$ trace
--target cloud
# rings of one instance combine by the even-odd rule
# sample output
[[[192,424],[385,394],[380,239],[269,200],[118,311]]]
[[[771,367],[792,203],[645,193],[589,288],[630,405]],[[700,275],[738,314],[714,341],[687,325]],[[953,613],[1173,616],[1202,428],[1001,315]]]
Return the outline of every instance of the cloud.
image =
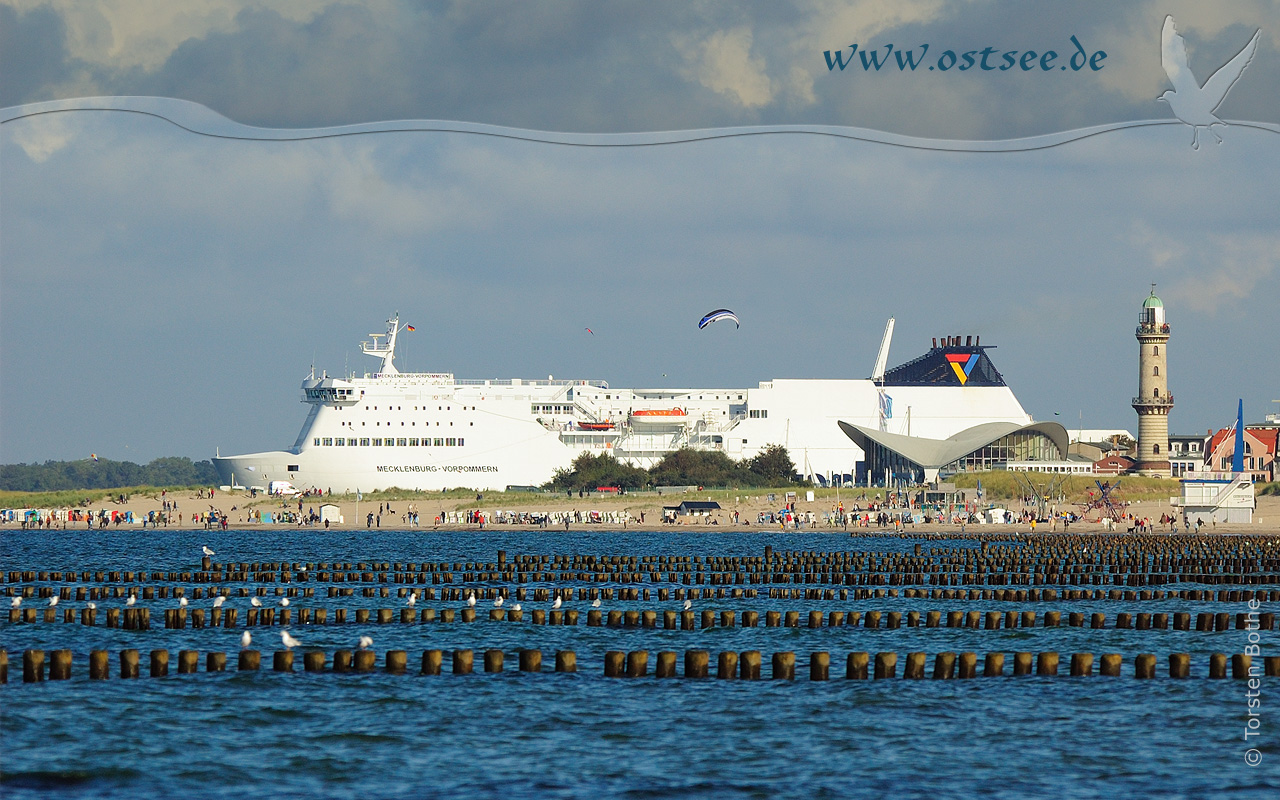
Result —
[[[735,100],[738,105],[748,109],[756,108],[769,104],[773,99],[772,84],[766,72],[765,59],[751,55],[752,33],[748,27],[738,27],[731,30],[715,32],[693,44],[679,36],[674,42],[684,56],[689,74],[703,86]]]
[[[187,0],[177,3],[166,0],[99,0],[90,4],[73,0],[5,0],[6,4],[23,13],[38,9],[51,9],[66,22],[68,55],[72,58],[117,70],[139,67],[151,71],[159,69],[182,43],[194,39],[203,39],[215,33],[231,33],[239,29],[237,18],[242,11],[269,8],[275,13],[296,23],[305,23],[331,5],[344,0]]]
[[[13,126],[13,140],[33,162],[42,163],[72,142],[76,127],[74,114],[60,113],[54,113],[30,117],[19,124]]]
[[[1270,279],[1280,275],[1280,233],[1245,232],[1212,236],[1195,250],[1195,263],[1203,266],[1195,272],[1179,277],[1165,294],[1170,301],[1194,311],[1214,316],[1225,314],[1235,317],[1230,311]]]

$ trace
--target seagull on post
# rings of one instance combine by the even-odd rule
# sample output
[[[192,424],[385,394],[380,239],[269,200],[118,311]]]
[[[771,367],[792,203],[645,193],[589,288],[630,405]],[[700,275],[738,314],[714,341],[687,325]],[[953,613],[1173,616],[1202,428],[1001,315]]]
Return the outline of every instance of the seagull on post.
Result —
[[[688,611],[692,609],[692,603],[690,599],[686,599],[683,604],[683,610]]]
[[[1157,99],[1168,103],[1175,116],[1181,121],[1193,127],[1193,149],[1199,148],[1199,129],[1206,128],[1221,145],[1222,139],[1213,129],[1214,125],[1227,125],[1214,113],[1256,53],[1260,30],[1256,31],[1251,40],[1228,62],[1212,74],[1202,87],[1190,69],[1184,39],[1177,33],[1172,15],[1166,15],[1161,36],[1161,57],[1162,65],[1174,89],[1165,92]]]
[[[221,607],[226,601],[226,597],[220,595],[214,599],[213,604],[213,608],[217,609]]]
[[[279,601],[280,607],[287,607],[290,605],[290,601],[288,597],[284,597]]]
[[[10,608],[15,609],[20,608],[22,601],[22,596],[14,596],[11,600],[10,604]]]
[[[591,608],[600,608],[601,604],[601,600],[597,597],[591,604]]]
[[[136,595],[131,594],[126,598],[125,604],[127,607],[131,607],[135,605],[137,599]]]
[[[248,648],[252,642],[252,638],[250,632],[246,630],[242,634],[240,638],[240,643],[242,648]]]
[[[360,636],[358,640],[358,645],[359,649],[364,650],[372,646],[373,642],[372,638],[366,635],[364,636]]]
[[[408,595],[407,601],[407,606],[411,607],[415,606],[417,599],[417,592],[413,592]]]
[[[468,606],[474,608],[477,602],[474,592],[473,592],[468,595],[467,602]]]
[[[301,642],[294,637],[290,635],[288,631],[281,631],[282,642],[286,649],[292,649],[293,647],[300,646]]]
[[[261,607],[262,605],[261,601],[256,597],[251,597],[250,604],[254,607]]]
[[[183,608],[187,607],[188,601],[186,596],[179,598],[179,606]]]
[[[500,595],[494,599],[493,604],[495,608],[500,608],[504,602],[504,598]]]
[[[207,546],[202,546],[202,551],[205,556],[214,556],[215,552]]]
[[[48,604],[50,608],[57,606],[60,598],[56,595],[50,597]]]
[[[552,608],[554,611],[560,608],[562,604],[562,599],[558,594],[553,601]]]

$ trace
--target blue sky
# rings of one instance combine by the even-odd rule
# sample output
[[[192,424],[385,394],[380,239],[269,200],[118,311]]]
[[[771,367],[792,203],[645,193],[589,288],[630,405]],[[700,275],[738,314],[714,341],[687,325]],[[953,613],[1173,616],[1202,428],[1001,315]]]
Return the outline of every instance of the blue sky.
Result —
[[[456,133],[384,133],[295,142],[234,141],[195,135],[153,116],[84,110],[11,120],[0,131],[0,457],[6,463],[97,454],[131,460],[252,450],[290,444],[303,417],[297,385],[312,364],[333,374],[373,366],[354,346],[395,310],[418,329],[404,338],[402,368],[453,372],[462,377],[601,378],[617,386],[751,385],[776,377],[866,377],[887,316],[898,318],[891,363],[915,357],[939,334],[979,334],[1029,413],[1073,426],[1135,428],[1136,312],[1152,281],[1170,309],[1171,431],[1194,432],[1229,422],[1238,396],[1253,420],[1276,408],[1274,308],[1280,296],[1277,134],[1233,124],[1222,143],[1191,150],[1189,128],[1173,125],[1121,130],[1030,153],[944,153],[795,133],[637,148],[583,148]],[[1125,105],[1128,94],[1150,99],[1163,90],[1158,58],[1116,57],[1118,87],[1083,84],[1110,116],[1000,105],[985,119],[969,104],[949,128],[945,105],[908,124],[901,109],[858,116],[820,84],[812,103],[787,109],[788,54],[839,45],[810,30],[824,8],[832,20],[884,13],[882,5],[797,4],[779,19],[753,6],[726,21],[724,5],[702,5],[702,38],[684,42],[638,11],[630,39],[616,21],[595,20],[615,58],[635,58],[644,43],[676,60],[625,80],[634,108],[615,112],[556,49],[590,13],[568,4],[545,13],[540,34],[524,23],[496,32],[499,14],[478,31],[456,16],[429,28],[453,46],[507,34],[527,48],[525,70],[543,73],[537,88],[421,63],[421,83],[454,86],[450,106],[393,69],[382,92],[339,87],[327,98],[316,85],[356,80],[317,61],[298,79],[298,99],[269,112],[282,86],[228,85],[219,98],[185,93],[236,121],[285,127],[415,117],[575,131],[626,130],[669,96],[650,130],[787,122],[852,124],[915,135],[997,138],[1118,120],[1169,117],[1163,104]],[[347,42],[384,32],[390,60],[405,36],[385,18],[421,17],[396,4],[268,12],[246,3],[210,3],[204,29],[122,16],[86,21],[73,4],[0,3],[22,25],[62,30],[61,46],[0,71],[0,89],[10,105],[88,94],[165,94],[202,48],[271,53],[293,65],[347,19]],[[963,41],[998,5],[903,4],[917,21],[881,21],[872,37],[916,35]],[[1223,63],[1275,9],[1241,3],[1230,20],[1179,23],[1196,58]],[[1025,41],[1107,30],[1106,20],[1078,14],[988,29],[992,38]],[[1265,34],[1230,118],[1276,122],[1274,107],[1249,105],[1247,88],[1276,73],[1275,24]],[[1116,31],[1157,41],[1161,15],[1124,11]],[[696,330],[698,317],[717,306],[735,309],[744,324]],[[496,96],[545,88],[545,102],[497,112]],[[740,65],[733,42],[745,25],[753,41]],[[96,23],[116,32],[111,45],[92,33]]]

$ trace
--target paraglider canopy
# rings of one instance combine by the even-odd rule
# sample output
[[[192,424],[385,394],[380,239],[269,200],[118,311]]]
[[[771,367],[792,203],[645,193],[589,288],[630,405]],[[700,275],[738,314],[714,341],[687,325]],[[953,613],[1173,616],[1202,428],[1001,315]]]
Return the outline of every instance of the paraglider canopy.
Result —
[[[740,327],[740,323],[738,318],[735,313],[727,309],[717,309],[706,314],[700,321],[698,325],[699,329],[703,329],[711,323],[726,319],[730,319],[735,323],[735,327]]]

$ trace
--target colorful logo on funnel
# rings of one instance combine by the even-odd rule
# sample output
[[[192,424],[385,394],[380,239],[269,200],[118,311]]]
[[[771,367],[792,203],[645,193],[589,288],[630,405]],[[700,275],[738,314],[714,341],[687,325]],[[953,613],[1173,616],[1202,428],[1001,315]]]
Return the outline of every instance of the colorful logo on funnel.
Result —
[[[946,357],[961,384],[965,385],[972,371],[979,359],[979,354],[947,354]]]

